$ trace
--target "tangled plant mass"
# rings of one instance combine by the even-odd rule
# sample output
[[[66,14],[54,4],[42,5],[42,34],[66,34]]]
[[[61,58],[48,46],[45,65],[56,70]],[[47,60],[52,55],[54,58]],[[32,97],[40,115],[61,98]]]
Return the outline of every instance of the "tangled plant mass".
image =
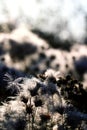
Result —
[[[53,129],[57,126],[57,129],[62,129],[61,128],[65,130],[66,128],[69,129],[69,128],[73,129],[78,128],[78,127],[83,128],[83,122],[84,124],[85,129],[87,128],[86,124],[87,118],[86,109],[87,111],[87,105],[83,103],[84,101],[84,97],[86,100],[87,96],[87,92],[83,89],[82,83],[81,85],[77,80],[72,79],[70,75],[68,75],[65,77],[55,77],[56,73],[56,72],[52,70],[48,70],[44,75],[45,79],[41,78],[41,75],[38,79],[35,77],[31,76],[30,78],[24,77],[18,78],[14,81],[7,80],[8,84],[6,85],[5,86],[5,92],[7,93],[9,89],[9,93],[8,97],[4,97],[4,95],[2,95],[2,99],[0,107],[0,129],[5,130],[3,129],[10,130],[8,129],[16,130],[20,129],[23,130],[27,129],[31,130],[36,129],[40,130],[43,129]],[[81,100],[82,100],[83,106],[81,109],[79,105],[78,98],[79,99],[81,104]],[[9,83],[10,85],[12,81],[14,83],[10,86],[8,86]],[[12,76],[10,73],[10,77]],[[72,81],[73,83],[72,85],[71,83]],[[2,81],[5,82],[6,80]],[[76,89],[77,91],[73,90]],[[50,73],[51,75],[48,74]],[[55,83],[54,81],[55,78]],[[73,84],[73,88],[72,87]]]
[[[70,50],[56,49],[52,48],[48,42],[40,38],[39,36],[28,30],[23,28],[24,29],[17,29],[7,34],[1,34],[0,43],[0,48],[2,53],[0,55],[0,130],[58,130],[87,130],[87,101],[86,103],[87,93],[86,79],[87,71],[86,62],[87,56],[86,51],[87,53],[87,46],[78,44],[71,46]]]

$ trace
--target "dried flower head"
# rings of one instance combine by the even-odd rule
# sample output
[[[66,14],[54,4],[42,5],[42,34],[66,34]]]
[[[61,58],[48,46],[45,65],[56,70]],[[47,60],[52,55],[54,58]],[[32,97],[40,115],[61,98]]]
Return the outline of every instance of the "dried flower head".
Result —
[[[13,96],[18,94],[20,92],[21,86],[16,80],[12,80],[14,79],[10,76],[12,75],[6,74],[5,77],[5,79],[3,80],[7,81],[8,84],[6,90],[7,88],[7,93],[8,91],[9,95],[13,95]]]
[[[28,97],[24,96],[21,96],[21,101],[25,103],[25,105],[28,101]]]

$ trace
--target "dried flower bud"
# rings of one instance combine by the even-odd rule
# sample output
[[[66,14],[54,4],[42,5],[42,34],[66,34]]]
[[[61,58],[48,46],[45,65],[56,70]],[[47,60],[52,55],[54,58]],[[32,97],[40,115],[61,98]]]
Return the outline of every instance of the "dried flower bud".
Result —
[[[51,116],[48,114],[41,114],[40,117],[42,122],[46,122],[46,121],[50,120]]]
[[[35,106],[38,107],[43,105],[43,103],[41,99],[36,99],[35,102]]]
[[[26,111],[29,115],[33,113],[33,105],[29,104],[31,105],[27,105],[26,107]]]

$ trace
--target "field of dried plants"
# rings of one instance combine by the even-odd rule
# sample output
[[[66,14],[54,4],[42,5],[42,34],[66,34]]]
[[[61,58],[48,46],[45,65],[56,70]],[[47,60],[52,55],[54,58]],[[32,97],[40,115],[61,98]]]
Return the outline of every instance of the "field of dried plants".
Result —
[[[34,30],[30,30],[28,27],[24,26],[16,27],[12,25],[5,25],[0,27],[1,32],[0,33],[0,130],[87,130],[87,45],[83,43],[82,45],[78,43],[72,44],[68,41],[63,42],[59,40],[60,41],[53,41],[53,38],[44,34]]]

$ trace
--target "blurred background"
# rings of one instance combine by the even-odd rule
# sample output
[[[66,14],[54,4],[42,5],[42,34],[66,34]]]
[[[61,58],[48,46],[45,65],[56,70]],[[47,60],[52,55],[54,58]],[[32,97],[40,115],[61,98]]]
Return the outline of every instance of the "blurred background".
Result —
[[[46,38],[49,38],[51,35],[53,39],[50,40],[61,40],[66,41],[68,38],[68,41],[83,43],[87,43],[87,1],[85,0],[0,0],[0,24],[6,23],[10,23],[15,25],[17,26],[20,24],[24,24],[28,25],[28,27],[32,28],[33,31]]]
[[[42,73],[48,69],[53,69],[62,73],[66,74],[70,73],[71,74],[79,79],[83,80],[82,77],[87,80],[87,0],[0,0],[0,63],[6,65],[7,67],[16,69],[23,72],[35,75],[35,74]]]

